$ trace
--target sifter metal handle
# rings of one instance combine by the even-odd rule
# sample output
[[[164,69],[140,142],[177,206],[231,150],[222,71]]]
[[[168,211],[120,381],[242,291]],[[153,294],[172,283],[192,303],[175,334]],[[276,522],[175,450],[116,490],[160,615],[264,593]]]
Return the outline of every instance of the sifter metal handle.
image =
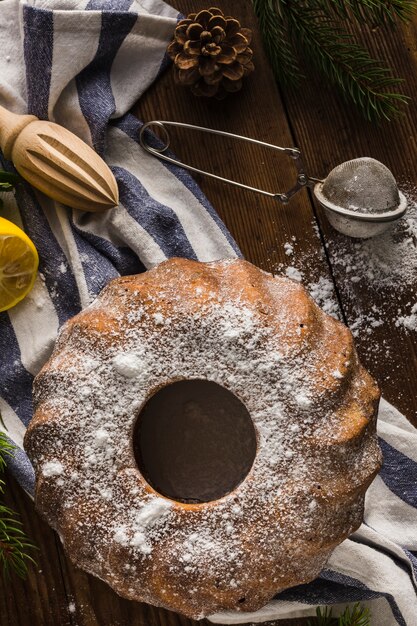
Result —
[[[232,133],[184,123],[160,120],[153,120],[144,124],[141,128],[139,138],[141,146],[149,153],[163,160],[193,172],[199,173],[235,186],[271,197],[285,204],[301,189],[306,186],[312,187],[318,182],[323,182],[321,179],[311,178],[305,172],[299,148],[287,148],[278,146],[247,137],[238,135]],[[166,126],[171,126],[184,128],[190,130],[195,130],[244,141],[281,152],[287,155],[293,159],[297,169],[297,178],[296,183],[289,191],[282,193],[274,193],[264,190],[246,185],[230,179],[228,179],[181,162],[174,158],[164,154],[169,147],[170,143],[170,138]],[[154,147],[147,143],[145,132],[151,126],[156,126],[163,131],[164,139],[164,145],[159,148]]]

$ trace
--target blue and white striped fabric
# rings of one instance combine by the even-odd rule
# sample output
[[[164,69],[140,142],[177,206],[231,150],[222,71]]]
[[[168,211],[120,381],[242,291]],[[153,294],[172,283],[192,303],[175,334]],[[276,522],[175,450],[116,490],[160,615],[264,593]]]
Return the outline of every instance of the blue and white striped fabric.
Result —
[[[111,279],[121,274],[139,273],[172,256],[183,256],[204,261],[240,254],[236,244],[196,184],[183,170],[166,165],[145,153],[138,144],[140,122],[127,112],[157,76],[166,63],[165,50],[176,24],[178,13],[160,0],[53,0],[3,0],[0,5],[0,96],[3,105],[18,113],[29,112],[67,127],[104,155],[118,182],[121,203],[119,207],[102,215],[69,210],[27,187],[18,191],[19,210],[12,204],[4,216],[20,224],[33,240],[40,254],[40,273],[33,291],[20,305],[0,315],[0,410],[12,439],[19,445],[19,452],[9,465],[28,492],[33,491],[33,471],[21,449],[24,430],[32,415],[31,385],[34,377],[51,352],[58,329],[65,321],[87,305]]]
[[[79,135],[105,157],[119,182],[121,206],[100,215],[70,211],[27,187],[18,192],[18,209],[10,197],[3,215],[24,227],[40,252],[40,274],[31,294],[18,306],[0,315],[0,409],[9,435],[18,447],[9,467],[29,494],[33,491],[33,471],[22,448],[23,435],[32,413],[31,382],[50,353],[58,330],[64,321],[86,306],[109,280],[121,274],[138,273],[175,254],[204,261],[240,255],[235,243],[195,183],[184,171],[163,164],[142,151],[138,144],[139,121],[127,112],[165,66],[164,50],[176,23],[177,12],[159,0],[3,0],[0,4],[0,103],[18,113],[28,112],[58,122]],[[385,459],[382,471],[368,491],[365,522],[358,531],[336,549],[319,579],[308,585],[288,590],[256,614],[224,613],[212,617],[212,621],[232,624],[313,614],[316,604],[334,604],[336,609],[356,600],[371,604],[374,626],[417,626],[417,433],[404,417],[384,401],[380,410],[379,431]]]

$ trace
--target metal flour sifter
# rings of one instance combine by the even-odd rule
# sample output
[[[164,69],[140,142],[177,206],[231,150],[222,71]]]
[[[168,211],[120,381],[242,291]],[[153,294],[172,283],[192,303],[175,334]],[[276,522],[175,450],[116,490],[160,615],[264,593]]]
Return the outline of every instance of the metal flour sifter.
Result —
[[[394,176],[386,166],[373,158],[363,157],[344,162],[333,169],[324,180],[311,177],[306,174],[299,149],[282,147],[223,131],[183,123],[160,120],[153,120],[144,124],[140,132],[140,143],[146,151],[161,159],[191,171],[205,175],[235,186],[271,197],[284,204],[288,203],[290,199],[304,187],[312,187],[314,196],[322,206],[331,225],[340,232],[351,237],[366,238],[379,235],[404,215],[407,209],[407,200],[399,190]],[[244,141],[282,152],[292,158],[297,169],[297,177],[295,185],[285,193],[273,193],[234,181],[183,163],[166,154],[170,144],[169,134],[166,126],[172,126],[209,133]],[[163,146],[159,147],[148,143],[146,132],[152,126],[159,128],[163,136]]]

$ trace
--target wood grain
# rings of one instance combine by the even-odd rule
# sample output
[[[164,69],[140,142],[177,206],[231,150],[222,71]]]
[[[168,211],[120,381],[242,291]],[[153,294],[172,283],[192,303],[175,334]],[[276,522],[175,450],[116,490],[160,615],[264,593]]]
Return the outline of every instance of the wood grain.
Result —
[[[69,608],[69,602],[60,564],[58,540],[55,532],[51,530],[34,511],[33,502],[10,476],[6,476],[5,504],[20,514],[20,518],[26,531],[39,548],[33,555],[37,562],[36,567],[30,567],[27,579],[23,581],[15,576],[11,576],[9,582],[0,577],[0,624],[6,626],[31,624],[36,625],[55,626],[55,624],[66,626],[72,624]]]
[[[363,27],[360,35],[375,57],[387,59],[398,76],[407,77],[403,89],[412,99],[403,116],[391,122],[384,121],[377,125],[364,120],[357,111],[347,104],[316,74],[310,73],[311,80],[304,83],[302,93],[288,92],[284,95],[283,100],[296,143],[306,155],[310,171],[313,175],[324,176],[336,165],[352,158],[368,156],[378,159],[390,168],[403,190],[415,189],[409,194],[416,200],[415,185],[417,178],[416,141],[417,131],[417,105],[414,97],[417,92],[417,57],[416,50],[417,18],[409,25],[384,34],[378,28],[371,31]],[[399,310],[410,310],[410,303],[417,302],[417,275],[412,284],[403,285],[399,282],[394,288],[381,289],[376,281],[353,283],[342,266],[336,262],[340,247],[352,255],[356,242],[336,233],[329,225],[320,207],[316,202],[315,211],[320,229],[327,246],[326,252],[332,267],[333,277],[347,324],[353,326],[360,316],[382,321],[379,327],[361,324],[363,330],[355,339],[360,358],[379,383],[384,396],[417,425],[417,343],[415,333],[406,332],[395,324]],[[331,125],[327,122],[331,114]]]
[[[100,156],[88,145],[72,132],[57,124],[39,119],[32,115],[17,115],[0,106],[0,145],[6,159],[13,161],[15,167],[22,177],[34,187],[59,202],[84,211],[100,212],[118,205],[119,195],[117,183],[112,172]]]
[[[249,77],[242,92],[222,102],[195,99],[187,90],[176,86],[170,71],[163,75],[138,104],[136,112],[145,122],[154,119],[176,120],[238,133],[283,146],[299,146],[303,151],[310,175],[325,176],[336,164],[357,156],[372,156],[386,163],[400,180],[417,181],[415,160],[417,115],[415,104],[411,104],[402,120],[377,127],[366,123],[319,78],[312,76],[300,92],[282,95],[275,85],[263,51],[250,4],[236,0],[223,0],[217,4],[226,12],[240,19],[243,26],[254,28],[255,73]],[[387,317],[392,316],[393,307],[415,297],[414,286],[387,299],[370,287],[366,290],[347,282],[342,270],[334,261],[342,241],[328,225],[321,211],[304,190],[286,207],[270,199],[237,189],[204,177],[195,177],[234,236],[246,258],[266,270],[278,271],[294,262],[285,253],[284,244],[290,241],[295,247],[295,261],[302,260],[303,279],[306,284],[317,282],[321,278],[334,282],[344,318],[349,324],[355,321],[358,307],[366,312],[375,304]],[[121,599],[104,583],[78,570],[65,556],[58,539],[34,511],[32,503],[9,477],[6,501],[21,513],[26,529],[40,548],[38,568],[31,571],[28,581],[13,579],[9,585],[0,580],[0,595],[4,595],[6,601],[0,603],[0,626],[41,626],[45,625],[100,626],[208,626],[208,620],[197,622],[164,610]],[[228,177],[273,191],[284,191],[293,185],[296,169],[287,158],[244,144],[237,144],[218,138],[177,132],[172,134],[172,149],[185,161]],[[372,332],[372,344],[385,347],[386,356],[369,346],[369,337],[358,337],[358,347],[361,357],[377,378],[385,395],[412,419],[416,416],[417,359],[415,341],[388,321]],[[400,75],[407,77],[406,88],[412,96],[417,90],[417,18],[409,28],[398,29],[395,36],[385,38],[376,33],[361,34],[376,52],[390,61]],[[184,13],[206,8],[207,4],[198,0],[178,0],[176,7]],[[301,626],[306,620],[270,621],[269,626]]]

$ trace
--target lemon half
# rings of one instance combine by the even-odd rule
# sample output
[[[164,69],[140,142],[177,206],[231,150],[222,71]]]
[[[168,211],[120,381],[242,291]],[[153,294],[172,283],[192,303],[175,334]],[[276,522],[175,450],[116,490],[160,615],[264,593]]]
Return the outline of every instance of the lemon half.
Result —
[[[27,235],[17,226],[11,222],[5,219],[0,217],[0,312],[9,309],[14,306],[25,297],[32,288],[36,278],[39,261],[38,253],[33,243]]]

